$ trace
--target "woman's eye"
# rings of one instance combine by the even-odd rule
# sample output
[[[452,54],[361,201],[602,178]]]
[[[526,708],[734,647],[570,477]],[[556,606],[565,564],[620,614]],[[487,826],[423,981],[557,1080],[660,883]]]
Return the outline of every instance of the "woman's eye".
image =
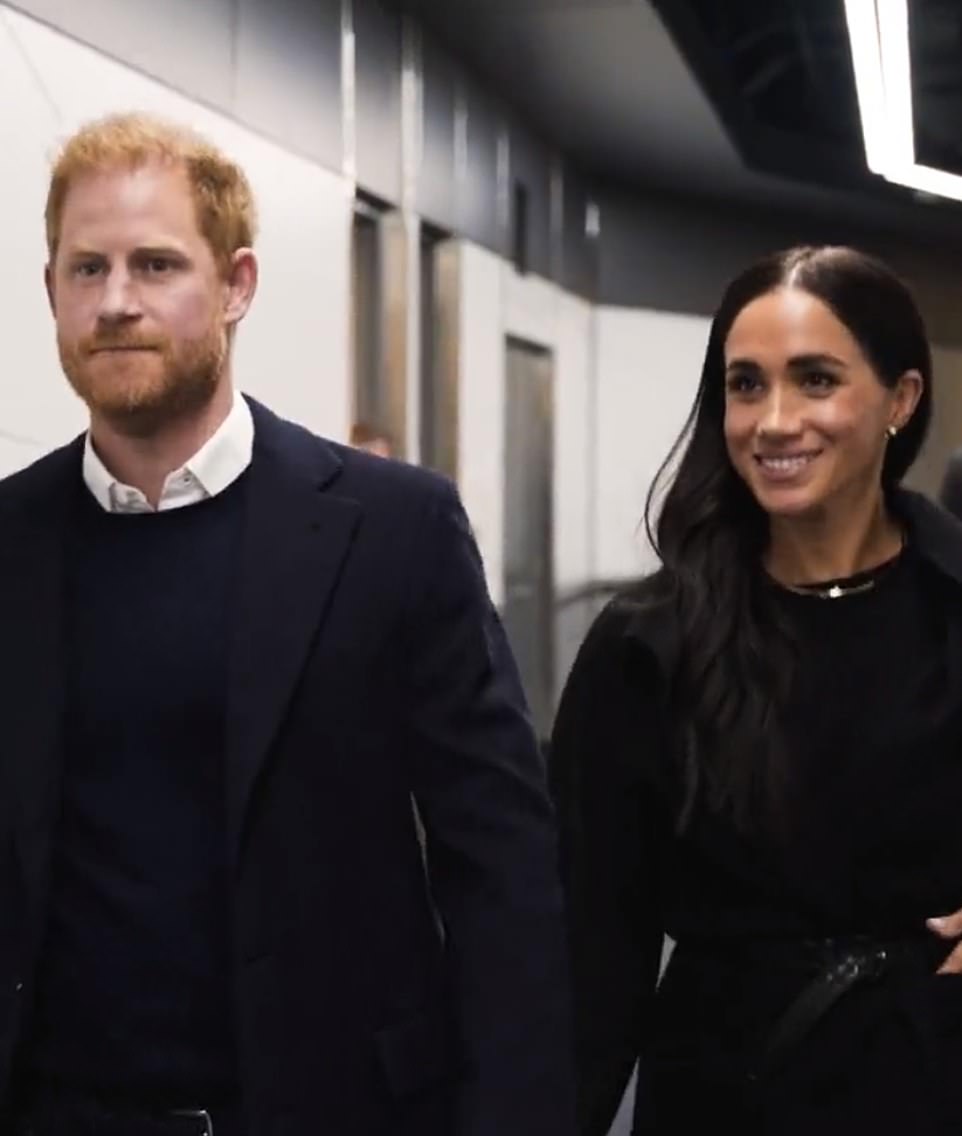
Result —
[[[727,388],[731,393],[744,394],[749,394],[758,391],[761,387],[761,381],[759,376],[743,373],[730,376],[727,381]]]
[[[805,386],[812,390],[827,392],[834,388],[838,384],[835,376],[827,372],[812,372],[805,375],[803,381]]]

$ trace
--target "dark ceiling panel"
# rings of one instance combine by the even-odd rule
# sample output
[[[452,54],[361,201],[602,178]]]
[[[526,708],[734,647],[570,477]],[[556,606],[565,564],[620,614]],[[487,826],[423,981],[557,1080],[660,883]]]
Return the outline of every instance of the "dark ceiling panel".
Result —
[[[245,122],[339,173],[343,166],[341,74],[341,16],[339,0],[238,0],[235,52],[235,114]]]
[[[908,281],[921,305],[932,341],[945,345],[962,344],[962,327],[957,314],[962,301],[962,279],[957,269],[961,244],[934,237],[893,233],[891,229],[778,209],[750,208],[733,205],[726,208],[724,226],[698,202],[671,194],[636,193],[604,196],[599,290],[601,303],[712,316],[729,281],[750,262],[777,249],[799,244],[848,243],[885,259]]]
[[[523,261],[525,268],[545,278],[552,277],[552,262],[550,236],[551,182],[552,155],[532,132],[515,122],[510,132],[510,155],[509,166],[511,191],[512,225],[518,224],[519,193],[523,193],[525,221],[522,237],[524,242]]]
[[[856,97],[842,0],[782,0],[777,5],[759,0],[732,0],[723,5],[707,0],[653,0],[658,11],[726,127],[745,164],[770,174],[863,192],[888,192],[888,187],[866,171]]]
[[[865,167],[842,0],[424,0],[404,0],[456,55],[465,61],[547,141],[558,146],[593,178],[627,190],[652,188],[711,198],[763,203],[912,232],[958,231],[962,208],[917,195],[869,174]],[[962,47],[956,52],[955,15],[962,11],[960,0],[913,0],[913,6],[940,15],[943,22],[941,80],[920,95],[940,107],[943,135],[962,128],[954,93],[957,74],[962,77]]]
[[[958,0],[927,0],[924,4],[917,3],[910,7],[910,36],[913,79],[913,105],[917,161],[962,176],[962,6]]]
[[[457,222],[455,154],[456,107],[458,79],[455,66],[447,54],[430,35],[425,35],[422,42],[423,108],[423,140],[421,168],[418,183],[418,211],[422,217],[443,228],[453,230]]]
[[[718,112],[747,165],[758,171],[817,185],[855,191],[862,198],[916,207],[924,199],[928,213],[941,213],[950,224],[958,224],[962,209],[948,199],[926,198],[869,172],[866,166],[848,33],[842,0],[725,0],[652,0]],[[917,157],[924,163],[962,173],[962,7],[957,0],[909,0]]]
[[[502,128],[498,113],[482,90],[462,76],[460,83],[460,100],[465,119],[464,169],[457,173],[457,230],[484,247],[500,252],[505,252],[505,233],[498,214],[498,145]]]
[[[401,16],[395,9],[386,7],[378,0],[354,0],[354,19],[356,66],[355,96],[356,120],[356,155],[358,183],[363,189],[395,205],[401,202],[401,105],[402,33]]]

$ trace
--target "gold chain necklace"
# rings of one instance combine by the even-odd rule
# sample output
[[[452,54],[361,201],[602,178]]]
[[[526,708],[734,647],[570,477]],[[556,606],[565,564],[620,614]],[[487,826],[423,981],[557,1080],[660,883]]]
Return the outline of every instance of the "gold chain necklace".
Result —
[[[779,586],[792,593],[798,595],[823,599],[837,599],[863,593],[872,590],[876,584],[876,577],[854,584],[841,581],[827,586],[823,585],[801,586],[802,585],[780,584]]]
[[[856,574],[848,579],[810,585],[795,585],[778,582],[780,587],[796,595],[831,600],[845,598],[870,591],[875,587],[879,579],[887,573],[900,559],[905,548],[905,536],[903,532],[898,552],[887,561],[875,567]]]

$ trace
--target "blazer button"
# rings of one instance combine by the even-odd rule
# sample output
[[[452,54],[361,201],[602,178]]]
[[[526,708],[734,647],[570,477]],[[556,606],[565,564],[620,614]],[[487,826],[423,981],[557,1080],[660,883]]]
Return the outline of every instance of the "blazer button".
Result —
[[[23,982],[17,982],[14,987],[14,994],[20,994],[23,990]]]

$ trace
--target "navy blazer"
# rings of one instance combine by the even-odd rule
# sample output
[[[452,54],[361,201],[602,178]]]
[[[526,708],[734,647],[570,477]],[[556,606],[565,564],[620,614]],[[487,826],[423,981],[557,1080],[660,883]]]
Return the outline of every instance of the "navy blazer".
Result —
[[[230,652],[226,790],[233,872],[235,1014],[246,1119],[251,1136],[299,1136],[322,1130],[343,1136],[566,1136],[574,1127],[566,961],[553,819],[541,761],[512,658],[488,595],[474,541],[454,487],[437,475],[326,442],[252,402],[255,438]],[[0,483],[0,685],[4,742],[0,760],[0,1087],[7,1088],[43,933],[60,767],[63,539],[70,502],[81,475],[82,438]]]

